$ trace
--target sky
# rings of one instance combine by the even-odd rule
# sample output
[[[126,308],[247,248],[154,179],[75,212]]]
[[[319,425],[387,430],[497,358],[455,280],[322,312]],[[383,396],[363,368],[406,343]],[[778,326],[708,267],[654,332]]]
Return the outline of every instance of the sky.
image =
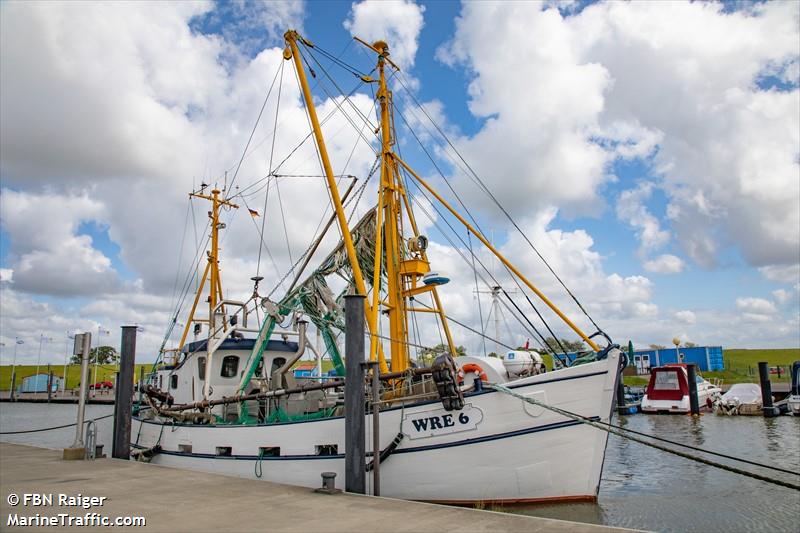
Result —
[[[119,347],[120,325],[139,325],[137,360],[154,360],[204,237],[207,206],[187,195],[202,182],[228,187],[242,206],[223,215],[222,276],[227,296],[245,299],[252,291],[252,275],[265,276],[259,291],[280,299],[287,270],[303,253],[330,212],[327,191],[319,177],[261,180],[277,167],[284,174],[318,176],[320,172],[313,147],[306,143],[279,166],[310,130],[292,64],[282,60],[283,31],[294,27],[319,48],[368,73],[375,61],[351,36],[386,41],[401,72],[391,79],[396,111],[397,151],[452,202],[461,202],[495,245],[590,334],[595,330],[539,259],[532,244],[606,333],[619,343],[671,345],[673,338],[704,345],[751,348],[800,347],[800,2],[426,2],[420,1],[276,2],[1,3],[0,8],[0,335],[1,363],[63,362],[75,331],[91,331],[104,344]],[[335,172],[367,179],[375,156],[364,117],[374,117],[371,87],[361,84],[346,101],[341,95],[359,85],[356,76],[319,56],[312,82],[319,112]],[[442,290],[445,312],[462,322],[494,334],[486,285],[460,256],[474,254],[510,291],[519,290],[476,242],[442,228],[453,222],[410,187],[423,212],[416,215],[429,239],[432,268],[452,279]],[[522,345],[530,335],[506,313],[499,332],[509,345]],[[476,354],[485,350],[476,334],[454,326],[455,341]],[[375,184],[369,181],[355,208],[356,217],[375,203]],[[418,341],[426,346],[440,342],[437,328],[420,327]],[[559,337],[576,335],[546,316]],[[503,210],[475,184],[473,170]],[[338,237],[329,234],[321,248],[331,249]]]

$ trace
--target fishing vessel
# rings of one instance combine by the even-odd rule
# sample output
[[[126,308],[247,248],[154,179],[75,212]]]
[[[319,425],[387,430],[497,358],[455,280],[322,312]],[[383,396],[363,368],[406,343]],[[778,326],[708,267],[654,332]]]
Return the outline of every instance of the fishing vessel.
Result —
[[[340,335],[364,335],[373,374],[382,381],[377,395],[366,391],[368,410],[378,409],[379,431],[372,435],[372,413],[367,414],[366,460],[380,463],[380,495],[399,498],[461,504],[596,500],[608,434],[547,409],[551,405],[591,420],[609,422],[625,356],[599,328],[589,336],[492,244],[473,218],[457,210],[395,152],[394,100],[387,78],[402,79],[384,41],[369,43],[356,39],[376,60],[373,71],[359,74],[360,82],[374,88],[378,122],[372,143],[376,149],[377,200],[358,221],[344,211],[352,187],[341,194],[332,166],[306,71],[324,55],[332,65],[342,62],[290,29],[285,35],[284,63],[296,72],[333,212],[324,230],[337,225],[342,239],[311,271],[306,271],[323,238],[319,234],[293,270],[294,278],[285,296],[275,301],[258,293],[261,276],[253,276],[253,295],[244,302],[226,298],[222,290],[219,251],[222,211],[239,209],[235,192],[203,186],[191,196],[210,203],[207,260],[176,349],[162,349],[131,423],[134,456],[159,464],[311,487],[319,486],[322,472],[334,472],[344,480],[345,462],[344,378],[348,361],[340,354]],[[412,208],[422,197],[481,244],[516,282],[532,310],[526,313],[509,293],[505,304],[560,365],[546,374],[534,358],[520,365],[511,339],[503,343],[515,357],[510,359],[480,355],[460,355],[440,293],[447,288],[448,276],[431,269],[427,236],[422,233]],[[569,364],[564,351],[542,334],[545,309],[581,338],[588,348],[578,364]],[[363,296],[365,331],[346,331],[341,304],[346,293]],[[418,320],[432,320],[444,340],[439,350],[421,345]],[[290,369],[308,352],[314,353],[318,370],[310,377],[296,377]],[[491,387],[495,383],[535,403],[522,401]],[[322,376],[320,359],[330,359],[334,374]],[[485,267],[486,286],[501,286]],[[335,291],[330,276],[345,280],[344,287]],[[591,322],[596,325],[570,291],[566,291]],[[312,327],[322,343],[308,339]],[[200,312],[204,296],[208,304],[207,314]],[[179,320],[176,312],[166,337]],[[467,259],[475,266],[476,254]]]
[[[690,402],[687,364],[680,363],[665,365],[652,369],[649,382],[641,402],[641,411],[647,413],[690,413]],[[721,389],[718,385],[707,380],[696,374],[698,403],[701,410],[709,408],[713,400],[721,393]]]

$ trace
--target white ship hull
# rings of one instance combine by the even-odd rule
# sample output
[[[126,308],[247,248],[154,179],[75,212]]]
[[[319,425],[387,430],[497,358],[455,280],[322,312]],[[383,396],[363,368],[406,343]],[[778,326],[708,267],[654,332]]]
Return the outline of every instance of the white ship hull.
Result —
[[[597,495],[607,440],[607,433],[496,391],[486,390],[466,396],[464,410],[447,412],[438,401],[388,409],[380,413],[380,447],[384,450],[400,431],[406,436],[394,452],[381,465],[381,496],[450,503],[501,502],[509,503],[555,500],[595,500]],[[321,486],[321,472],[337,472],[336,487],[344,488],[344,419],[340,417],[310,421],[264,425],[230,425],[208,426],[167,424],[135,417],[132,426],[132,445],[140,450],[159,444],[163,451],[153,457],[152,463],[309,487]],[[505,383],[514,391],[568,411],[604,421],[609,421],[618,375],[620,352],[612,349],[608,359]],[[280,448],[280,456],[260,457],[261,449]],[[367,416],[367,452],[371,452],[371,416]],[[319,455],[320,446],[327,450],[331,455]],[[372,477],[368,474],[368,493]]]

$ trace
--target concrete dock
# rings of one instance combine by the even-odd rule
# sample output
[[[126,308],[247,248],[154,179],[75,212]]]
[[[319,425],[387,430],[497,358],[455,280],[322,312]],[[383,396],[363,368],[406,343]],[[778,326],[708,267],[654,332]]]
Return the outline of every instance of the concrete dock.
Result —
[[[4,443],[0,445],[0,531],[22,529],[19,519],[32,516],[55,516],[66,513],[91,525],[83,530],[107,529],[93,525],[99,518],[94,513],[113,520],[117,517],[144,517],[146,525],[129,528],[143,531],[184,531],[357,532],[527,531],[532,532],[575,532],[632,531],[617,528],[504,513],[460,508],[345,493],[333,495],[318,494],[309,489],[266,482],[176,469],[115,459],[100,459],[93,461],[62,461],[60,451]],[[36,495],[52,495],[53,504],[44,504]],[[23,529],[74,529],[74,527],[27,527]],[[67,497],[81,495],[85,499],[71,500]],[[94,502],[84,497],[96,497]],[[70,506],[77,502],[85,505]]]

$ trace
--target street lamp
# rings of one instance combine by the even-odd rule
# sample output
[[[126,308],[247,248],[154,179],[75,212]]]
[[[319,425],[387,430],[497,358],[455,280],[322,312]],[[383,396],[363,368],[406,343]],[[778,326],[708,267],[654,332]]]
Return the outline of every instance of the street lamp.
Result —
[[[40,362],[42,347],[45,341],[49,342],[53,340],[51,337],[46,337],[42,334],[40,334],[39,350],[38,351],[36,371],[34,379],[35,381],[36,392],[38,392],[38,383],[39,379],[38,378],[40,366]]]
[[[75,336],[71,335],[67,330],[66,335],[67,337],[66,342],[63,377],[62,393],[66,394],[67,374],[67,369],[70,352],[70,340],[74,340]]]
[[[15,371],[17,352],[17,346],[25,343],[19,337],[15,337],[14,354],[12,366],[11,389],[10,394],[10,398],[13,402],[14,398],[14,388],[16,380]]]

